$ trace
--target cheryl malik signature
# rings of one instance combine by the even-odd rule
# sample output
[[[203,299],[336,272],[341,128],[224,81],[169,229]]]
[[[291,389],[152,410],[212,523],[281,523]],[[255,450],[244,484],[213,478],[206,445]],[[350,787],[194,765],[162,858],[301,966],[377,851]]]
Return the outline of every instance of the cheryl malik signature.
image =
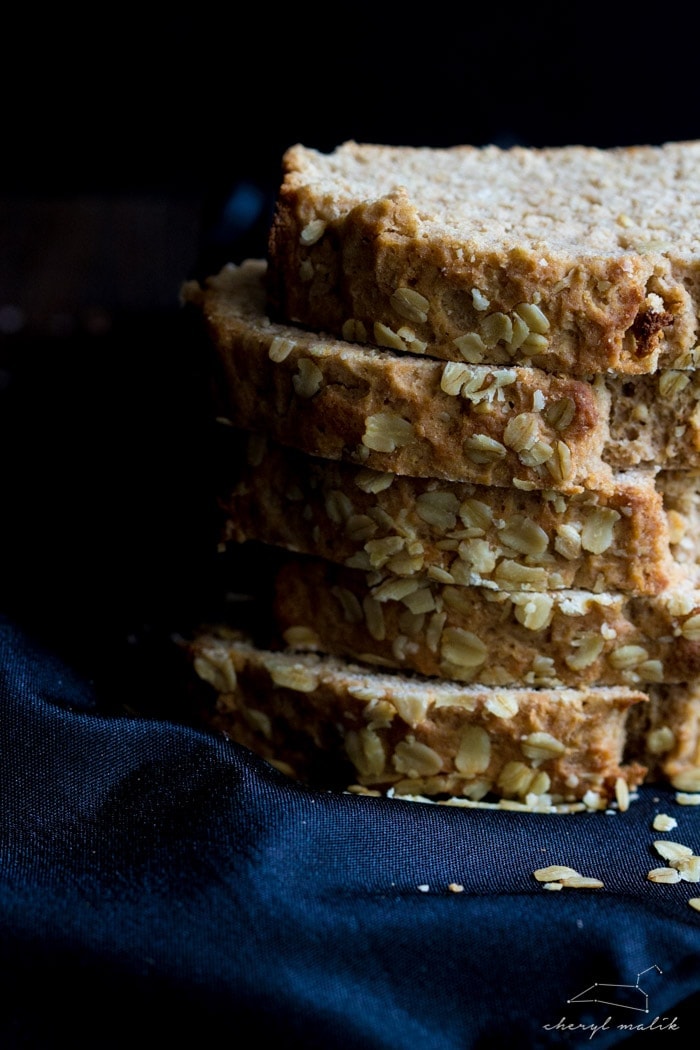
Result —
[[[661,969],[655,964],[638,973],[634,984],[619,984],[595,982],[566,1001],[570,1004],[591,1003],[601,1004],[636,1013],[646,1015],[650,1013],[648,992],[640,985],[640,978],[652,971],[661,974]],[[650,1021],[633,1018],[622,1022],[614,1021],[612,1015],[608,1015],[602,1023],[588,1023],[569,1021],[564,1015],[557,1023],[545,1024],[541,1027],[547,1031],[587,1032],[589,1039],[602,1032],[614,1030],[629,1032],[666,1032],[679,1030],[678,1018],[657,1015]]]

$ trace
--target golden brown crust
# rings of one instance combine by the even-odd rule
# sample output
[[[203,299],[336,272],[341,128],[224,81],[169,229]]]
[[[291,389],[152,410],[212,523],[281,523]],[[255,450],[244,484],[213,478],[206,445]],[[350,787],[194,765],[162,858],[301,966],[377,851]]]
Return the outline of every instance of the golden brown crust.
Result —
[[[499,364],[528,362],[546,370],[581,376],[611,370],[631,374],[656,371],[696,345],[700,296],[693,203],[699,196],[700,144],[686,143],[655,149],[601,151],[579,147],[536,151],[459,148],[434,151],[345,144],[327,156],[297,145],[287,152],[269,243],[271,300],[278,318],[343,336],[347,325],[364,331],[367,343],[382,346],[387,330],[395,335],[407,325],[428,354],[444,359],[462,359],[457,341],[469,334],[487,335],[480,361]],[[536,305],[547,322],[542,339],[524,343],[507,333],[492,341],[493,316],[514,319],[521,304]],[[405,310],[401,297],[405,289],[418,294],[419,309]],[[547,188],[552,200],[533,199],[538,183]],[[690,221],[673,220],[674,201]],[[669,179],[675,181],[673,202],[664,198]],[[656,168],[662,173],[657,197],[652,190]]]
[[[700,672],[700,591],[688,585],[655,597],[634,597],[617,592],[597,594],[585,591],[517,592],[494,591],[484,587],[444,585],[430,580],[427,576],[403,579],[384,572],[368,574],[318,559],[290,557],[279,570],[275,588],[275,619],[288,644],[428,675],[498,686],[521,684],[580,686],[584,684],[632,685],[694,681]]]

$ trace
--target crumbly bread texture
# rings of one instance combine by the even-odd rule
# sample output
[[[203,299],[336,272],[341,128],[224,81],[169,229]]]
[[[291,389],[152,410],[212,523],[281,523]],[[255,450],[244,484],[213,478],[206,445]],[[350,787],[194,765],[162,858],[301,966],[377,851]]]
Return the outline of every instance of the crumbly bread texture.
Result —
[[[229,265],[203,287],[193,281],[183,287],[183,300],[200,312],[218,367],[214,388],[221,414],[237,428],[257,432],[312,456],[356,463],[379,471],[493,485],[570,491],[611,488],[615,470],[639,467],[700,468],[700,371],[673,371],[624,379],[601,375],[590,381],[555,375],[530,367],[495,367],[449,362],[335,341],[302,329],[270,323],[266,315],[263,261],[249,260],[240,266]]]
[[[245,610],[246,634],[230,628],[204,629],[185,645],[204,691],[204,721],[288,773],[318,785],[465,804],[535,809],[624,807],[641,782],[664,778],[682,792],[700,790],[700,142],[604,150],[578,146],[550,149],[384,147],[348,142],[328,155],[298,145],[287,151],[266,261],[254,258],[182,287],[182,301],[198,320],[213,362],[212,391],[233,476],[218,479],[223,553],[251,554],[255,596]]]
[[[525,685],[554,686],[669,684],[692,681],[700,675],[700,589],[693,578],[657,596],[636,597],[616,592],[595,593],[581,590],[505,592],[481,586],[458,586],[435,582],[426,573],[403,578],[381,571],[366,573],[314,557],[289,556],[278,570],[274,590],[274,609],[276,626],[288,645],[384,666],[461,681],[500,686]]]
[[[296,144],[283,157],[283,177],[269,238],[270,298],[277,318],[362,342],[473,363],[532,363],[544,369],[580,376],[607,371],[632,374],[664,368],[697,347],[700,310],[700,142],[604,149],[576,145],[544,149],[459,146],[437,149],[345,142],[328,154]]]
[[[300,779],[336,777],[374,788],[393,789],[398,794],[451,794],[479,800],[489,793],[516,799],[551,797],[562,800],[582,799],[589,792],[603,799],[612,798],[618,777],[634,788],[642,779],[646,769],[636,761],[624,765],[625,719],[631,704],[647,702],[643,693],[629,689],[532,690],[528,689],[495,690],[373,671],[332,657],[261,649],[246,641],[203,633],[192,642],[191,653],[196,673],[217,691],[217,703],[209,718],[212,725]]]
[[[612,491],[566,494],[406,477],[305,455],[258,437],[237,433],[228,445],[232,461],[240,464],[235,479],[219,500],[224,516],[221,539],[226,543],[256,541],[323,558],[358,569],[408,576],[423,574],[438,583],[487,586],[502,590],[551,590],[569,588],[653,595],[682,580],[700,561],[700,475],[641,471],[617,474]]]
[[[625,754],[627,760],[637,759],[648,768],[644,779],[651,782],[666,781],[679,791],[694,794],[700,791],[700,683],[696,681],[690,683],[649,685],[644,688],[650,702],[629,708],[626,724],[628,738]]]
[[[644,779],[668,778],[679,790],[696,790],[700,783],[700,690],[686,686],[649,686],[646,692],[629,687],[531,688],[525,687],[498,689],[375,670],[328,656],[260,648],[247,638],[227,629],[202,631],[189,645],[189,656],[199,677],[214,690],[205,706],[205,721],[294,777],[344,787],[354,784],[399,795],[454,796],[477,801],[491,796],[537,807],[585,799],[591,808],[600,808],[619,796],[619,780],[632,789]]]

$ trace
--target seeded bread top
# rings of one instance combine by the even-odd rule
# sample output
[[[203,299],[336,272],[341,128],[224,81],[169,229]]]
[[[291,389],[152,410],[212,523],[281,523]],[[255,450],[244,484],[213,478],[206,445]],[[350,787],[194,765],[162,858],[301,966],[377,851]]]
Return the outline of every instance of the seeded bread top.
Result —
[[[548,370],[582,376],[612,369],[629,374],[654,372],[696,348],[700,309],[700,141],[604,150],[580,146],[543,149],[458,146],[442,149],[345,143],[327,155],[297,144],[287,151],[269,243],[271,307],[278,317],[358,341],[474,363],[529,362]]]

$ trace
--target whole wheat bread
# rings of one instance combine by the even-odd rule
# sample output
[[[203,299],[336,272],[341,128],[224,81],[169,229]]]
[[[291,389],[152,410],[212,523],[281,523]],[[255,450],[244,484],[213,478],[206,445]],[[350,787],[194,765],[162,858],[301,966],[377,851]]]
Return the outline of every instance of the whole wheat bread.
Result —
[[[255,541],[322,557],[357,569],[385,571],[404,576],[425,573],[437,582],[484,585],[505,590],[546,590],[570,588],[654,595],[685,578],[700,562],[700,474],[636,471],[616,475],[611,492],[585,492],[571,495],[394,475],[346,463],[308,456],[260,437],[228,430],[220,436],[232,465],[230,484],[221,490],[222,542],[233,544]]]
[[[619,779],[634,789],[646,772],[643,746],[626,762],[626,719],[632,706],[648,702],[645,693],[630,688],[531,689],[494,689],[380,671],[324,655],[264,649],[232,632],[204,630],[187,647],[197,675],[216,692],[202,707],[207,722],[295,777],[345,788],[355,783],[400,794],[453,795],[479,800],[489,794],[536,804],[581,800],[588,795],[593,808],[614,798]],[[642,713],[636,725],[647,724]]]
[[[614,471],[639,466],[653,468],[700,467],[700,370],[672,370],[639,377],[597,376],[593,381],[555,375],[530,366],[494,367],[447,362],[387,350],[369,349],[268,320],[264,287],[265,263],[250,259],[240,266],[229,265],[202,286],[192,281],[183,288],[183,300],[198,312],[217,363],[214,385],[220,413],[237,428],[253,431],[311,455],[351,462],[381,471],[482,484],[569,491],[610,489]]]
[[[260,754],[289,775],[345,788],[354,784],[398,794],[443,795],[476,801],[493,796],[540,808],[585,799],[593,809],[615,800],[620,778],[632,789],[642,780],[668,779],[679,791],[696,791],[700,785],[700,689],[696,686],[648,685],[643,690],[628,687],[532,688],[492,688],[378,670],[326,655],[262,648],[246,636],[225,627],[201,630],[187,646],[189,659],[207,688],[202,710],[207,724]]]
[[[278,319],[371,344],[421,352],[442,358],[500,364],[531,363],[545,369],[580,376],[612,370],[632,374],[667,368],[697,346],[700,309],[700,142],[604,149],[576,145],[545,149],[460,146],[442,149],[357,143],[350,140],[327,154],[298,144],[287,150],[269,243],[271,301]]]
[[[278,628],[287,644],[397,669],[496,686],[517,685],[571,686],[690,682],[700,676],[700,589],[696,578],[656,596],[635,597],[617,592],[563,591],[496,591],[483,586],[458,586],[435,582],[426,573],[403,578],[384,572],[366,573],[317,558],[290,555],[277,570],[274,611]]]
[[[269,552],[270,571],[282,561],[256,643],[232,631],[203,631],[188,647],[198,675],[209,686],[208,723],[294,775],[364,791],[533,808],[624,806],[630,788],[661,776],[681,790],[700,791],[700,586],[697,551],[700,456],[700,141],[614,150],[573,147],[538,150],[460,147],[438,150],[347,143],[327,155],[295,145],[287,154],[266,260],[249,260],[182,288],[183,302],[198,315],[210,349],[220,433],[248,443],[250,453],[233,483],[219,490],[224,542]]]

